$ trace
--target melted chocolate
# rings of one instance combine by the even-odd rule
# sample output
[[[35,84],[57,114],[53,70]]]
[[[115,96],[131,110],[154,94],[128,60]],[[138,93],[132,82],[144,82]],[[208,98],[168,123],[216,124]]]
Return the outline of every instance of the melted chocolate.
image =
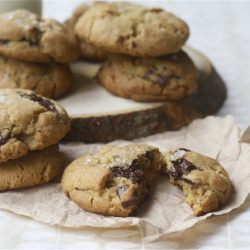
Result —
[[[154,153],[152,151],[148,151],[145,153],[145,157],[149,159],[149,160],[153,160],[154,158]]]
[[[165,77],[159,77],[156,82],[161,86],[164,86],[166,84],[167,78]]]
[[[143,181],[145,179],[143,170],[140,169],[137,160],[134,160],[130,166],[126,168],[125,167],[121,167],[117,166],[111,168],[112,175],[115,177],[124,177],[131,180],[134,183],[139,183]]]
[[[182,178],[183,181],[189,184],[193,185],[194,183],[190,180],[186,178]]]
[[[132,206],[137,205],[138,201],[136,197],[134,197],[130,199],[121,203],[124,208],[127,208]]]
[[[169,174],[174,180],[178,180],[178,179],[182,178],[183,175],[188,173],[197,168],[190,162],[183,158],[181,158],[174,161],[172,161],[173,167],[169,170]]]
[[[143,76],[143,79],[148,80],[160,85],[160,86],[164,86],[167,82],[167,78],[165,77],[163,77],[154,73],[152,72],[154,71],[150,71],[146,72]]]
[[[188,149],[184,148],[180,148],[177,150],[176,151],[180,150],[188,152],[192,152]]]
[[[54,103],[51,102],[51,101],[40,96],[38,96],[34,94],[24,94],[22,93],[21,95],[22,97],[38,103],[42,106],[46,108],[49,111],[56,113],[58,113],[55,107]]]

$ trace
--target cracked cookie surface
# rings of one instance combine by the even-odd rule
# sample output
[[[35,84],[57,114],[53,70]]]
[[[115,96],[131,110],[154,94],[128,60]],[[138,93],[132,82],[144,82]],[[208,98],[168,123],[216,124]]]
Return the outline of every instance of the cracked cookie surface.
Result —
[[[154,181],[157,173],[163,166],[163,159],[161,154],[157,148],[152,147],[145,145],[131,144],[118,146],[114,145],[107,145],[102,148],[95,154],[88,154],[81,157],[72,162],[65,170],[63,176],[61,184],[64,191],[69,197],[83,209],[88,211],[106,215],[119,216],[128,216],[136,210],[139,205],[144,199],[149,190],[150,186]]]
[[[0,163],[0,191],[4,191],[9,190],[30,187],[49,182],[54,179],[62,173],[63,169],[63,164],[64,158],[62,154],[58,150],[58,146],[54,145],[45,149],[37,151],[32,152],[29,154],[16,160],[11,160],[7,162]]]
[[[105,62],[98,72],[98,80],[107,90],[116,95],[127,98],[130,98],[137,101],[155,101],[178,100],[195,92],[197,88],[198,74],[197,70],[191,60],[185,52],[181,51],[176,54],[157,58],[139,58],[117,55],[109,58],[109,60]]]
[[[109,4],[97,4],[90,7],[83,16],[81,16],[76,24],[75,31],[78,36],[91,44],[112,53],[118,53],[127,54],[132,56],[145,57],[155,57],[173,53],[178,51],[185,43],[189,35],[189,30],[187,25],[180,19],[172,14],[161,9],[148,9],[142,6],[125,3],[113,3]]]
[[[74,34],[63,25],[54,20],[45,20],[33,13],[27,10],[20,9],[0,15],[0,54],[7,57],[11,57],[25,61],[40,62],[49,62],[54,61],[62,63],[68,63],[77,59],[80,53],[80,50],[78,42]]]
[[[84,39],[80,38],[79,39],[80,46],[81,52],[81,57],[88,60],[98,62],[106,60],[108,57],[108,53],[105,51],[86,42]],[[73,13],[72,17],[65,22],[65,24],[70,30],[74,31],[75,26],[78,20],[86,11],[89,7],[89,6],[85,4],[82,4],[78,6]],[[100,4],[100,2],[97,3]]]
[[[192,207],[194,216],[199,216],[217,210],[229,200],[232,192],[232,185],[227,173],[221,165],[215,160],[206,156],[184,149],[177,149],[177,150],[168,152],[166,156],[166,165],[168,174],[172,183],[178,186],[183,190],[186,202]]]
[[[41,96],[37,95],[32,91],[19,89],[2,89],[0,92],[0,162],[18,158],[25,155],[30,151],[43,149],[51,145],[56,144],[63,138],[70,128],[70,120],[65,110],[58,104],[54,101]]]
[[[70,87],[73,80],[73,76],[68,65],[55,63],[46,64],[26,62],[10,58],[0,57],[0,88],[10,88],[8,89],[17,88],[33,90],[37,94],[44,96],[48,98],[56,99],[60,97],[65,94]]]

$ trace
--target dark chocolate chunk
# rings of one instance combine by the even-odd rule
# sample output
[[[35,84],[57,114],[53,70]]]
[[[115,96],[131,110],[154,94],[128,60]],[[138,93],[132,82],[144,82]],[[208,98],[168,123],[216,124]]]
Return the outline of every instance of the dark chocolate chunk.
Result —
[[[166,84],[167,80],[167,78],[166,77],[162,77],[160,76],[158,77],[156,82],[161,86],[164,86]]]
[[[146,72],[143,76],[142,78],[146,80],[152,81],[152,82],[157,84],[161,86],[164,86],[167,82],[167,78],[157,74],[150,70],[151,71]]]
[[[121,203],[124,208],[126,208],[137,205],[138,201],[139,200],[135,197],[134,197],[130,199]]]
[[[180,148],[175,151],[183,150],[181,151],[192,152],[188,149],[184,148]]]
[[[43,32],[39,29],[40,28],[35,26],[33,27],[28,31],[32,33],[32,38],[26,41],[30,43],[30,45],[33,45],[38,46],[40,42],[41,37]]]
[[[144,172],[140,169],[136,169],[130,173],[129,178],[135,183],[139,183],[144,180]]]
[[[150,71],[146,72],[143,76],[143,79],[147,80],[151,80],[150,77],[153,73],[152,71]]]
[[[151,8],[153,9],[149,9],[148,12],[154,13],[158,13],[163,12],[163,10],[159,8]]]
[[[55,107],[54,103],[51,102],[51,101],[40,96],[38,96],[34,94],[25,94],[21,93],[20,95],[24,98],[25,98],[38,103],[42,106],[46,108],[47,110],[58,114],[58,112],[56,108]]]
[[[122,194],[125,192],[127,192],[125,191],[129,188],[128,187],[127,185],[125,185],[117,187],[116,192],[119,198],[121,198]]]
[[[174,161],[172,161],[173,167],[169,170],[169,174],[173,179],[177,180],[181,178],[182,178],[183,175],[188,173],[197,168],[190,162],[183,158],[181,158]]]
[[[3,45],[8,43],[10,41],[6,40],[0,40],[0,44]]]
[[[132,48],[136,48],[137,46],[138,45],[134,42],[132,42]]]
[[[183,181],[189,184],[193,185],[194,183],[190,180],[186,178],[182,178]]]
[[[137,160],[134,160],[130,166],[126,168],[127,167],[122,167],[116,166],[111,168],[112,175],[115,177],[124,177],[131,180],[134,183],[139,183],[143,181],[145,179],[143,169],[142,171],[139,167],[139,164]]]
[[[152,151],[148,151],[145,153],[145,157],[149,159],[149,160],[153,160],[154,158],[154,153]]]

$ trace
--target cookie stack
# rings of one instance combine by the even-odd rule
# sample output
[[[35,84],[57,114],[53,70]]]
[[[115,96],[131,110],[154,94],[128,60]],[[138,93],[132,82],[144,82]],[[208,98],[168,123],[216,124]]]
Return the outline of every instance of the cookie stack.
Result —
[[[78,58],[80,51],[78,42],[74,34],[63,25],[54,20],[44,20],[39,16],[27,10],[16,10],[11,12],[5,13],[0,16],[0,88],[20,88],[33,90],[37,93],[46,97],[55,99],[60,97],[66,93],[72,84],[72,74],[68,64]]]
[[[116,95],[138,101],[172,101],[179,100],[193,93],[197,90],[197,79],[198,75],[197,70],[189,57],[181,48],[185,43],[189,35],[189,30],[187,24],[172,14],[161,9],[148,9],[142,6],[125,3],[103,3],[90,6],[78,20],[75,26],[75,31],[80,40],[86,42],[91,45],[115,55],[110,57],[102,66],[98,74],[99,81],[107,90]]]
[[[48,182],[61,174],[63,165],[63,158],[58,149],[57,143],[63,138],[70,128],[70,120],[65,110],[53,100],[37,95],[33,91],[18,89],[5,89],[0,91],[0,191],[28,187]]]

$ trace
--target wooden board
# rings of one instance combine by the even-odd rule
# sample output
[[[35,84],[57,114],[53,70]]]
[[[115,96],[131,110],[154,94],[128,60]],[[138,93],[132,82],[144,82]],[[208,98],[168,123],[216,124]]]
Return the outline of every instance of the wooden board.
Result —
[[[73,141],[92,142],[106,142],[118,139],[125,139],[129,140],[169,130],[176,130],[188,124],[195,119],[216,113],[223,104],[226,97],[226,88],[221,78],[213,67],[210,61],[201,53],[196,50],[189,48],[185,48],[186,52],[190,55],[199,71],[199,84],[197,93],[180,101],[174,102],[141,103],[126,99],[114,96],[108,92],[97,83],[93,79],[100,65],[81,62],[76,63],[72,66],[76,79],[75,85],[69,95],[59,102],[66,108],[71,117],[71,132],[66,136],[65,140]]]

